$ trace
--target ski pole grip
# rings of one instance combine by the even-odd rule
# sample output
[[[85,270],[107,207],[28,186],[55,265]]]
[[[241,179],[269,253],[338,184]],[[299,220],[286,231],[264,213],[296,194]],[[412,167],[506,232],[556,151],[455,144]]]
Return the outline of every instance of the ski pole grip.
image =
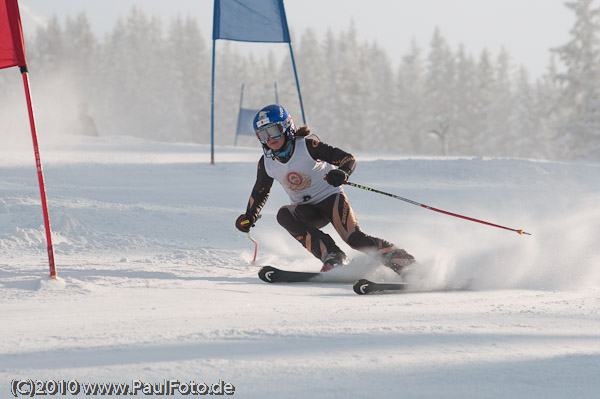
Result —
[[[327,181],[327,178],[328,174],[325,174],[324,176],[324,180]],[[341,184],[349,184],[347,183],[349,182],[345,181]]]

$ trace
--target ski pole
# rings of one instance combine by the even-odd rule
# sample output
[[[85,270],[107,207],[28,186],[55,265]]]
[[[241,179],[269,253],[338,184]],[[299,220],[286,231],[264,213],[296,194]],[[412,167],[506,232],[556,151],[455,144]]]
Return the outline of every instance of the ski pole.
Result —
[[[258,244],[256,240],[252,237],[249,231],[248,231],[247,235],[250,240],[254,243],[255,247],[254,252],[254,256],[252,262],[252,264],[255,264],[256,260],[257,252],[258,248]],[[249,219],[244,221],[240,223],[243,225],[246,225],[250,223]],[[261,215],[256,216],[256,220],[260,219]],[[254,224],[251,225],[254,226]]]
[[[507,230],[516,232],[521,235],[532,235],[526,232],[522,229],[516,229],[510,228],[473,218],[450,212],[439,209],[408,199],[392,194],[358,184],[346,181],[344,184],[354,187],[391,197],[426,209],[448,215],[491,226]]]
[[[254,256],[252,262],[252,264],[255,264],[256,260],[258,245],[257,241],[251,236],[250,232],[248,232],[248,238],[253,242],[255,247],[254,252]]]

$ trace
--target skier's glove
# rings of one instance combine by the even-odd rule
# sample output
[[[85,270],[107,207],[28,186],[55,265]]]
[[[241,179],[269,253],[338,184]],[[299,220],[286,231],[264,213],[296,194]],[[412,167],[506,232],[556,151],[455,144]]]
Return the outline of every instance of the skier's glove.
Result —
[[[327,173],[326,178],[327,182],[331,185],[335,187],[338,187],[347,181],[347,177],[348,177],[347,173],[340,169],[334,169]]]
[[[235,225],[237,229],[245,233],[247,233],[250,231],[251,227],[254,227],[257,218],[254,215],[246,213],[241,215],[237,218]]]

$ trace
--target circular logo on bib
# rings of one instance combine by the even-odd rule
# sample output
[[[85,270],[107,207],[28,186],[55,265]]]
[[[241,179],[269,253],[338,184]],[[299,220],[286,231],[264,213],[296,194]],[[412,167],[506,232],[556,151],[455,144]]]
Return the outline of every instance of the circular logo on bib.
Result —
[[[311,180],[310,176],[302,173],[294,172],[289,172],[286,177],[286,184],[288,188],[294,191],[299,191],[305,189],[310,186]]]

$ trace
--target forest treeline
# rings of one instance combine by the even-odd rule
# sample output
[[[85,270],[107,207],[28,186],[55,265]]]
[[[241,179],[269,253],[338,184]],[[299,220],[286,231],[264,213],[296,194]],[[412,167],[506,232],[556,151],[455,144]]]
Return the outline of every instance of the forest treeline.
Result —
[[[292,38],[307,123],[322,140],[353,150],[386,151],[405,153],[520,157],[554,159],[600,160],[600,38],[600,11],[594,7],[594,0],[576,0],[564,3],[577,17],[568,43],[558,43],[548,55],[548,69],[542,76],[531,77],[526,69],[514,63],[508,51],[471,53],[463,46],[452,48],[437,28],[426,50],[413,42],[396,66],[389,55],[374,42],[361,42],[352,23],[346,31],[319,36],[310,28]],[[176,18],[168,23],[135,7],[117,22],[112,30],[101,38],[95,36],[86,15],[82,14],[60,21],[55,17],[31,39],[26,42],[27,56],[41,130],[77,135],[83,129],[82,118],[93,119],[99,135],[129,135],[164,141],[210,143],[210,133],[212,40],[193,18]],[[273,51],[259,55],[249,52],[242,53],[226,41],[217,41],[215,101],[215,143],[233,145],[240,98],[240,88],[244,84],[244,107],[256,108],[275,102],[273,86],[276,82],[279,102],[289,110],[299,126],[302,119],[289,51]],[[0,85],[5,93],[19,92],[19,80],[4,72],[0,76]],[[1,102],[13,101],[13,96],[6,94]],[[10,112],[11,106],[3,106],[0,114]]]

